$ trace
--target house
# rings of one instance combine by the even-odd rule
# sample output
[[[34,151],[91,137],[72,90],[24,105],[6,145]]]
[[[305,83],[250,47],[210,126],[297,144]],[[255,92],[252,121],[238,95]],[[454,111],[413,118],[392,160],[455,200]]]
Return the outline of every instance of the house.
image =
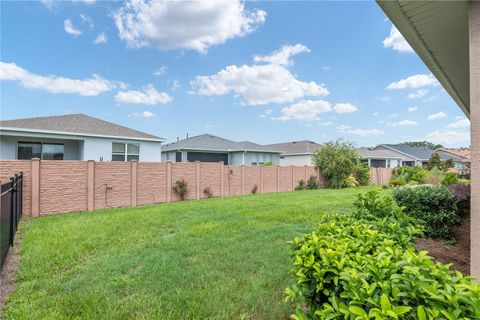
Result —
[[[131,160],[148,161],[161,161],[161,145],[164,140],[162,138],[82,114],[64,115],[0,121],[0,160],[39,158],[45,160],[86,160],[109,161],[127,161]]]
[[[439,154],[441,160],[445,160],[452,159],[454,166],[451,171],[464,175],[468,175],[470,172],[470,149],[466,148],[440,148],[435,151]]]
[[[358,153],[362,159],[362,162],[367,163],[369,167],[376,168],[395,168],[402,165],[402,162],[405,158],[405,156],[397,151],[393,150],[383,147],[379,147],[375,148],[370,148],[362,147],[357,149]]]
[[[403,143],[401,144],[381,144],[374,149],[387,149],[395,151],[403,155],[402,160],[402,165],[409,166],[419,166],[427,164],[431,156],[435,151],[426,147],[420,146],[411,146]]]
[[[280,152],[252,142],[246,141],[236,142],[213,135],[209,134],[204,134],[191,137],[165,145],[162,149],[162,161],[183,162],[191,162],[195,161],[210,162],[217,162],[222,161],[226,164],[231,165],[261,165],[268,162],[279,165],[279,160]]]
[[[280,160],[279,164],[282,166],[293,165],[312,165],[312,156],[314,152],[318,149],[322,147],[322,145],[308,140],[304,140],[302,141],[296,141],[273,144],[265,145],[267,148],[279,151],[281,152],[280,156]]]

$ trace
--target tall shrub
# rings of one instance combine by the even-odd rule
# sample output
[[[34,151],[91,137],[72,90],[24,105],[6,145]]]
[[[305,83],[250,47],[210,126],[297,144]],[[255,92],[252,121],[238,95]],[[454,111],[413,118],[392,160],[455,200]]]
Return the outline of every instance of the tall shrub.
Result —
[[[365,186],[369,184],[370,180],[370,170],[367,164],[361,163],[359,163],[355,166],[354,171],[354,176],[356,180],[360,186]]]
[[[352,142],[341,140],[327,142],[321,149],[316,150],[312,156],[312,160],[326,178],[327,184],[330,188],[342,188],[345,186],[347,178],[353,174],[356,165],[360,158]]]

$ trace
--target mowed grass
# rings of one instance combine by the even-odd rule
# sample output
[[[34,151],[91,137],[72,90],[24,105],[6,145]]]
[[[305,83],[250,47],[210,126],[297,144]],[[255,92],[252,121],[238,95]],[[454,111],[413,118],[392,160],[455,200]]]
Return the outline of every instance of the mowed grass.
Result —
[[[380,188],[370,186],[340,190],[319,190],[214,199],[82,213],[49,216],[23,221],[19,231],[22,238],[19,269],[16,276],[17,288],[10,296],[2,315],[7,319],[287,319],[292,311],[290,306],[284,302],[284,289],[293,283],[293,279],[288,273],[292,263],[287,242],[297,236],[312,231],[322,215],[338,212],[349,212],[356,193]]]

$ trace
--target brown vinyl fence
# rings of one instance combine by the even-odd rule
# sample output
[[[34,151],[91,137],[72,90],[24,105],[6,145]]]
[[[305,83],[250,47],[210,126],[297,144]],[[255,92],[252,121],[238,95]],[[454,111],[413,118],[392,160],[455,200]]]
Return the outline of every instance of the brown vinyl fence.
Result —
[[[177,180],[185,179],[189,191],[185,199],[198,199],[205,198],[204,190],[208,187],[214,197],[220,197],[249,194],[256,187],[258,193],[280,192],[293,191],[299,180],[306,180],[313,175],[320,180],[321,185],[325,184],[324,178],[318,170],[312,166],[267,167],[263,166],[229,166],[222,163],[206,163],[136,162],[61,161],[32,159],[33,160],[8,160],[0,161],[0,177],[9,176],[16,172],[23,171],[24,177],[23,214],[35,216],[76,211],[86,211],[114,207],[134,207],[139,205],[170,202],[179,200],[171,189]],[[377,170],[375,177],[371,182],[376,183],[389,180]]]

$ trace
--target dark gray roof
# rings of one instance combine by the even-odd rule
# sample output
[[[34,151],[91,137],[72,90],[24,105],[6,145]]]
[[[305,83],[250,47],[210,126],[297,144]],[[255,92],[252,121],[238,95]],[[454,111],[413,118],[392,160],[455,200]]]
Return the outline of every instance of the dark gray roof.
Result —
[[[398,151],[409,155],[415,158],[422,160],[429,160],[432,153],[436,151],[425,147],[415,147],[404,144],[381,144],[384,146]]]
[[[396,151],[385,148],[379,149],[369,148],[365,147],[361,147],[357,149],[358,154],[363,158],[367,158],[386,159],[402,159],[404,156]]]
[[[236,142],[213,135],[209,134],[203,134],[196,136],[190,137],[186,139],[164,145],[161,151],[190,150],[219,151],[224,152],[253,151],[273,153],[281,153],[277,151],[262,145],[247,141]]]
[[[311,141],[305,140],[300,141],[296,141],[266,145],[264,146],[281,152],[284,154],[312,154],[316,150],[322,147],[322,145]]]
[[[7,128],[29,129],[41,131],[52,131],[66,133],[71,133],[98,136],[119,137],[164,141],[162,138],[109,122],[82,114],[72,114],[68,115],[41,117],[0,121],[0,128]]]

